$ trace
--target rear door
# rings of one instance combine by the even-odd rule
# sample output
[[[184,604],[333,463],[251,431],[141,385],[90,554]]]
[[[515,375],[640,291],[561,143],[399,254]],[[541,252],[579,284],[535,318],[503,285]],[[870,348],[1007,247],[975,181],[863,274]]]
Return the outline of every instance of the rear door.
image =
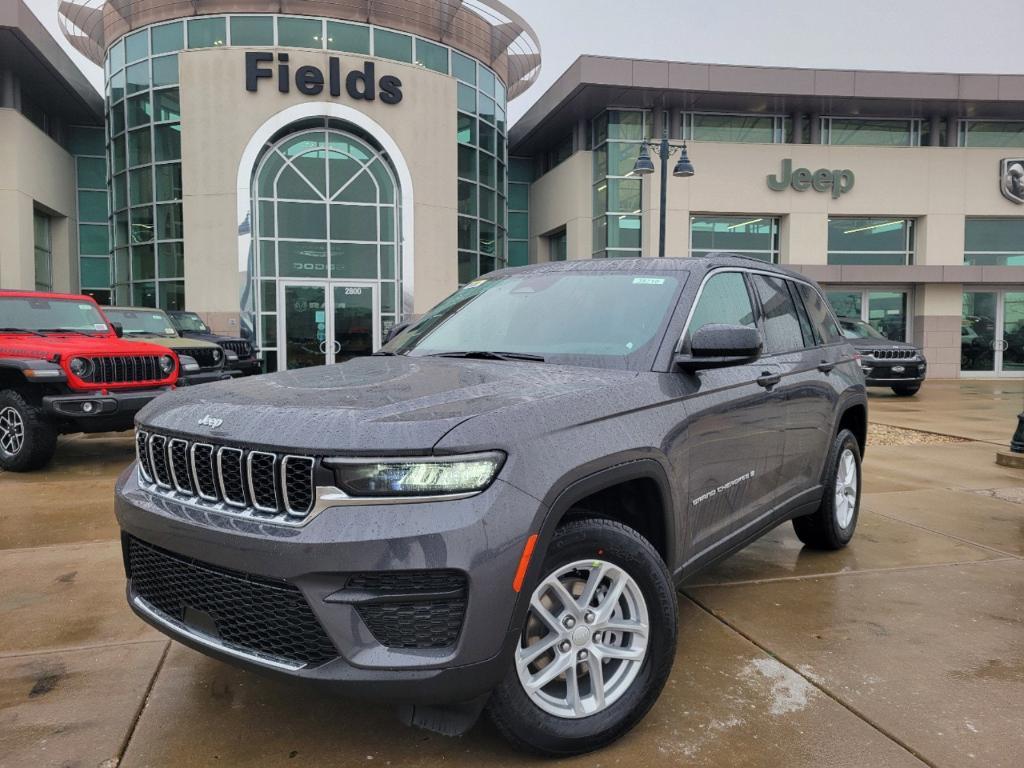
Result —
[[[682,446],[687,476],[688,500],[686,511],[687,561],[694,562],[711,549],[724,544],[761,515],[778,482],[785,422],[780,397],[776,391],[781,369],[769,360],[757,360],[750,364],[700,371],[693,375],[695,390],[687,400],[688,420],[686,429],[675,438]],[[743,271],[718,271],[705,278],[682,342],[685,352],[693,333],[705,324],[716,323],[756,327],[756,304]]]

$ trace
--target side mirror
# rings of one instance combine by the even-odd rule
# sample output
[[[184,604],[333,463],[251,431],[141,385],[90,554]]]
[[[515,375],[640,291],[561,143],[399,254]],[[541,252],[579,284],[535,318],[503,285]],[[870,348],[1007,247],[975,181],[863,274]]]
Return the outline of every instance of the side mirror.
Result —
[[[694,334],[690,344],[691,350],[689,355],[677,355],[674,362],[680,368],[690,371],[734,366],[753,361],[760,355],[762,348],[761,336],[757,329],[741,326],[718,324],[709,324],[702,327]]]
[[[118,322],[110,322],[109,324],[114,333],[117,338],[122,338],[124,334],[123,325]]]
[[[388,331],[383,341],[383,345],[388,343],[412,324],[413,323],[407,321],[393,325]]]

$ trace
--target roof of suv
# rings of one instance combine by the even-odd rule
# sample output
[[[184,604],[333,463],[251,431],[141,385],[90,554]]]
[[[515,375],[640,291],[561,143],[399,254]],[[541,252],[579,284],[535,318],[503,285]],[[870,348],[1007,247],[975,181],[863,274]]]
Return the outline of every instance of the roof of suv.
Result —
[[[806,277],[797,272],[764,261],[754,257],[725,252],[713,252],[698,257],[632,258],[573,260],[549,262],[519,267],[511,267],[491,272],[490,276],[507,276],[521,274],[560,272],[624,272],[631,273],[698,272],[702,274],[714,269],[724,267],[737,267],[754,268],[807,281]]]
[[[84,301],[84,302],[95,303],[94,299],[87,295],[64,293],[9,289],[0,289],[0,297],[34,298],[38,299],[53,300]]]

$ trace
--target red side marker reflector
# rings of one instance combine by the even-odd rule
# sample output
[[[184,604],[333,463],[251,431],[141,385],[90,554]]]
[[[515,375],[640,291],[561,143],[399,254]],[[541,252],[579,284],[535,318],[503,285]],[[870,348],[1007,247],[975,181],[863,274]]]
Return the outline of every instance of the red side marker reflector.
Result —
[[[520,592],[538,536],[537,534],[532,534],[525,543],[513,583],[513,589],[516,593]]]

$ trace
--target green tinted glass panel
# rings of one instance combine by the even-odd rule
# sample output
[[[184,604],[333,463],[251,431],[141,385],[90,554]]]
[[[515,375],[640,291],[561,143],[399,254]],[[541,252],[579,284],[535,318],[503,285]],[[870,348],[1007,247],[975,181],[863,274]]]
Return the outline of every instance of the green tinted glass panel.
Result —
[[[608,111],[607,116],[607,123],[608,139],[644,140],[644,113],[637,111]]]
[[[125,73],[121,71],[111,77],[110,83],[111,93],[111,102],[115,104],[123,98],[125,94]]]
[[[80,261],[80,282],[82,288],[108,288],[110,284],[109,261],[107,258],[82,258]]]
[[[477,151],[471,147],[460,145],[458,148],[458,176],[469,179],[476,179],[477,175]]]
[[[335,202],[362,203],[377,203],[377,188],[370,173],[364,170],[349,182],[334,199]]]
[[[284,47],[323,48],[322,34],[323,34],[321,21],[317,19],[278,17],[278,45]]]
[[[972,147],[1024,147],[1024,122],[1005,121],[971,121],[967,123],[966,138],[966,145]]]
[[[81,224],[79,227],[79,249],[82,254],[100,256],[109,254],[109,241],[108,228],[106,224],[99,225],[95,224]]]
[[[128,135],[128,158],[129,166],[135,166],[143,164],[149,164],[152,159],[152,147],[149,127],[131,131]]]
[[[278,196],[282,198],[302,200],[320,200],[321,196],[302,175],[297,172],[293,166],[289,165],[282,170],[278,178],[276,187]]]
[[[495,92],[495,76],[491,71],[483,67],[479,67],[479,89],[488,95],[493,96]]]
[[[484,188],[479,188],[479,214],[480,218],[490,221],[494,221],[496,214],[496,197],[495,192]]]
[[[129,66],[126,71],[126,85],[127,93],[131,94],[148,88],[150,84],[149,71],[149,61],[144,61]]]
[[[382,279],[394,278],[396,272],[395,257],[395,247],[390,245],[380,245],[380,275]]]
[[[965,222],[965,252],[1024,253],[1024,218],[980,218],[968,217]]]
[[[531,183],[533,180],[533,164],[530,159],[520,158],[510,158],[509,180],[515,182]]]
[[[175,243],[159,243],[158,248],[158,277],[163,278],[184,278],[184,243],[177,242]]]
[[[350,243],[333,243],[330,247],[331,262],[330,267],[331,277],[336,278],[377,279],[378,275],[378,257],[376,244]]]
[[[131,252],[132,281],[153,279],[155,276],[155,266],[154,249],[152,245],[137,245],[132,247]]]
[[[760,116],[693,114],[692,119],[692,139],[700,141],[707,141],[741,143],[774,143],[774,118]]]
[[[132,97],[127,100],[125,109],[127,114],[127,128],[133,128],[148,124],[151,119],[151,102],[149,93],[144,93],[137,96]]]
[[[458,280],[460,284],[464,284],[474,280],[478,275],[477,258],[476,253],[460,251],[458,254]]]
[[[459,217],[458,222],[458,235],[457,240],[459,249],[475,249],[477,238],[477,220],[466,217]]]
[[[285,277],[322,277],[327,275],[327,244],[322,242],[286,242],[279,242],[279,256],[280,276]]]
[[[109,124],[111,136],[116,136],[124,132],[126,127],[125,114],[125,103],[123,102],[112,107],[109,116]],[[148,99],[148,94],[143,94],[143,97]]]
[[[836,315],[842,317],[860,319],[862,315],[862,291],[827,291],[826,296]]]
[[[640,145],[634,143],[610,142],[606,145],[607,151],[607,174],[614,176],[626,176],[631,174],[640,150]],[[604,154],[598,151],[595,156]]]
[[[374,53],[377,57],[390,59],[412,63],[412,38],[408,35],[381,29],[374,29]]]
[[[169,23],[152,28],[152,53],[156,54],[174,52],[180,50],[184,47],[184,35],[183,24],[180,22]]]
[[[158,306],[163,309],[170,311],[185,310],[185,290],[183,281],[168,281],[159,283],[159,299]]]
[[[149,165],[129,172],[129,181],[130,205],[141,205],[151,203],[153,199],[152,169]]]
[[[114,233],[114,246],[119,247],[127,245],[129,240],[129,229],[128,216],[127,212],[120,212],[115,214],[113,231]]]
[[[104,134],[102,128],[84,128],[79,127],[70,129],[69,149],[73,155],[95,155],[102,156],[104,152]]]
[[[274,44],[274,38],[273,17],[267,16],[235,16],[230,18],[231,38],[232,46],[270,46]]]
[[[192,19],[188,21],[188,47],[194,49],[221,46],[226,45],[226,26],[225,19],[221,17],[209,18]]]
[[[509,183],[508,188],[509,193],[508,208],[511,210],[527,210],[529,205],[529,185],[517,183]]]
[[[508,266],[525,266],[528,262],[528,243],[519,241],[510,241],[508,245]]]
[[[496,150],[496,131],[494,127],[484,122],[480,122],[479,127],[479,147],[493,154]]]
[[[460,82],[458,86],[457,96],[458,110],[476,115],[477,110],[477,93],[475,89]]]
[[[332,204],[330,208],[330,228],[332,240],[372,241],[377,240],[377,224],[374,207]]]
[[[277,285],[276,281],[261,281],[260,286],[260,294],[261,306],[264,311],[272,311],[276,309]]]
[[[181,166],[177,163],[169,163],[155,166],[154,170],[156,182],[156,199],[160,201],[182,199],[182,187]]]
[[[259,243],[259,253],[260,271],[261,275],[271,277],[276,275],[275,242],[270,240],[261,240]]]
[[[480,153],[479,158],[479,182],[489,187],[494,187],[496,178],[495,159],[491,156],[486,154]]]
[[[152,59],[153,75],[153,85],[157,87],[176,84],[179,82],[178,63],[178,56],[175,54]]]
[[[159,239],[183,239],[183,234],[182,205],[179,203],[171,203],[157,206],[157,234]]]
[[[452,53],[452,74],[458,79],[472,85],[476,85],[476,62],[472,59],[453,50]]]
[[[375,180],[377,185],[380,203],[391,204],[395,203],[396,189],[396,185],[394,180],[391,175],[382,162],[376,161],[367,166],[369,171]]]
[[[912,142],[912,123],[908,120],[879,120],[841,119],[831,118],[830,143],[834,145],[870,145],[893,146],[909,146]]]
[[[907,239],[910,221],[906,219],[869,218],[830,218],[828,225],[828,251],[892,251],[905,252],[907,248]]]
[[[607,244],[609,248],[640,248],[641,218],[638,216],[629,216],[612,214],[607,217],[608,227],[608,240]]]
[[[149,206],[139,208],[131,209],[130,214],[130,240],[132,244],[149,242],[154,239],[155,233],[154,228],[153,209]]]
[[[147,57],[149,54],[149,37],[148,30],[144,30],[128,35],[125,39],[125,58],[128,63],[135,62]]]
[[[515,239],[528,239],[529,235],[529,223],[528,214],[512,212],[508,214],[508,218],[509,236]]]
[[[111,162],[113,173],[117,174],[123,171],[126,166],[126,141],[123,136],[112,140],[111,145]]]
[[[477,145],[477,122],[476,118],[460,113],[457,119],[457,140],[459,144]]]
[[[286,238],[326,238],[327,230],[326,207],[321,203],[288,203],[282,202],[277,205],[278,223],[278,236]]]
[[[491,98],[482,94],[479,97],[479,103],[478,110],[481,118],[493,124],[495,117],[495,104],[492,98]]]
[[[181,158],[181,137],[179,124],[158,125],[154,128],[155,142],[155,159],[159,161],[176,160]]]
[[[154,283],[149,282],[143,283],[136,283],[131,286],[131,303],[136,306],[157,306],[157,297]]]
[[[772,217],[704,217],[694,216],[691,221],[691,243],[693,251],[764,251],[771,252],[777,249],[777,228]]]
[[[327,24],[327,47],[331,50],[367,55],[370,53],[370,31],[369,27],[339,22],[329,22]]]
[[[448,74],[448,49],[444,47],[418,38],[415,43],[416,47],[416,55],[415,62],[425,68],[445,74]]]
[[[105,166],[105,162],[102,158],[76,157],[77,173],[77,187],[84,188],[103,189],[106,184],[105,175],[106,171]]]
[[[124,41],[120,40],[111,47],[109,55],[109,64],[110,72],[115,72],[123,68],[125,61]]]
[[[114,210],[118,211],[122,210],[128,206],[128,196],[127,173],[121,173],[113,178],[112,189],[112,194]]]
[[[380,239],[384,241],[393,241],[396,239],[395,216],[394,208],[390,206],[382,206],[379,211],[380,233]]]
[[[458,207],[459,213],[475,215],[477,211],[477,187],[473,182],[463,181],[458,181]]]

